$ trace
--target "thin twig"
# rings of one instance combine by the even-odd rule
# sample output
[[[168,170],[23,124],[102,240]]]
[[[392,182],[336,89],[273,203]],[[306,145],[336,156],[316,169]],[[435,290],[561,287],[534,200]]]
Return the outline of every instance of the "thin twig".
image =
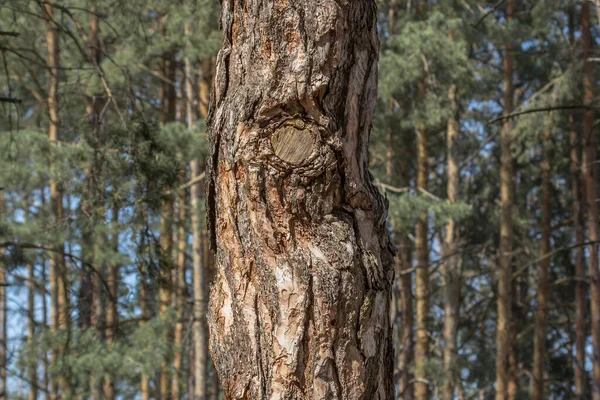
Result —
[[[591,106],[581,105],[563,105],[559,106],[555,106],[539,108],[534,108],[506,115],[501,116],[489,121],[488,125],[492,124],[519,116],[527,114],[535,113],[540,112],[549,112],[559,110],[571,110],[576,109],[589,110],[593,110],[597,109]]]

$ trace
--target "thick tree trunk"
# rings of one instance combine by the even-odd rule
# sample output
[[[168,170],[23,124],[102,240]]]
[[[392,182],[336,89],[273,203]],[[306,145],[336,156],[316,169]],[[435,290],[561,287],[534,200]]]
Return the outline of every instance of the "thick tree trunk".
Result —
[[[513,206],[513,162],[511,152],[511,122],[506,118],[500,134],[501,160],[501,205],[499,262],[497,275],[498,287],[498,293],[496,351],[496,400],[506,400],[508,395],[509,374],[508,369],[508,359],[511,346],[511,331],[510,327],[511,311],[512,252],[513,232],[512,210]],[[504,116],[509,114],[513,111],[514,96],[513,75],[514,71],[513,64],[513,43],[506,43],[503,47],[504,58],[503,67]],[[513,21],[514,0],[507,0],[505,4],[506,20]]]
[[[544,366],[546,350],[546,335],[548,316],[548,302],[550,287],[549,282],[550,254],[551,226],[551,170],[550,137],[550,128],[546,128],[543,139],[544,155],[544,159],[541,166],[543,175],[542,178],[541,208],[542,216],[540,256],[542,260],[540,263],[537,282],[538,286],[537,291],[537,307],[535,316],[534,339],[533,382],[532,400],[544,400],[544,376],[545,370]]]
[[[458,227],[455,220],[450,219],[446,227],[444,275],[445,280],[444,295],[444,340],[443,363],[446,377],[442,391],[442,400],[453,400],[457,378],[456,376],[457,338],[461,289],[460,255],[458,255],[459,243]],[[447,191],[448,201],[452,204],[458,202],[460,183],[458,152],[459,125],[458,116],[458,102],[456,96],[456,85],[451,85],[449,92],[449,98],[453,112],[448,122],[447,129]]]
[[[589,247],[590,262],[589,266],[590,284],[592,351],[593,372],[592,385],[592,394],[593,400],[600,400],[600,274],[598,258],[598,241],[600,237],[598,227],[598,209],[596,197],[596,146],[593,132],[594,128],[594,110],[589,109],[585,111],[583,134],[584,148],[582,166],[583,174],[585,183],[589,241],[593,243]],[[594,96],[594,87],[595,81],[593,65],[589,59],[592,55],[592,41],[590,29],[590,13],[589,2],[582,2],[582,36],[584,63],[583,72],[584,94],[584,103],[587,107],[592,103]]]
[[[268,1],[246,2],[232,0],[222,1],[222,24],[226,39],[217,61],[211,119],[211,153],[208,177],[208,217],[213,245],[217,245],[217,276],[213,288],[209,313],[211,350],[227,399],[394,399],[392,334],[389,316],[393,254],[386,227],[386,203],[374,187],[367,166],[367,146],[376,98],[378,45],[375,2],[371,0],[281,3]]]
[[[190,206],[192,235],[193,265],[193,287],[194,299],[193,308],[194,374],[194,400],[207,400],[208,332],[206,318],[207,306],[205,261],[203,257],[202,238],[202,232],[199,208],[200,204],[201,184],[197,183],[190,188]],[[187,115],[188,130],[194,130],[196,121],[196,115],[194,111],[195,94],[192,80],[193,74],[191,60],[185,59],[186,77]],[[202,105],[207,99],[208,85],[201,75],[199,79],[199,101],[201,118],[206,118],[208,111],[207,104]],[[200,176],[200,163],[194,159],[190,164],[192,179]],[[191,27],[186,24],[185,29],[185,35],[192,35]],[[205,69],[202,74],[207,74]],[[204,89],[204,97],[202,92]]]

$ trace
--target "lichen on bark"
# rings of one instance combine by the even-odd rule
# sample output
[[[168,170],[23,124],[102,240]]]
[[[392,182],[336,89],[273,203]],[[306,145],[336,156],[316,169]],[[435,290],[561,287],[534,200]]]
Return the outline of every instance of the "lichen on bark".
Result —
[[[211,154],[208,167],[208,218],[218,269],[209,307],[210,347],[227,399],[393,399],[393,355],[389,307],[391,295],[393,249],[386,230],[387,204],[375,188],[368,170],[368,142],[376,96],[378,42],[375,3],[371,0],[263,1],[223,0],[221,20],[225,43],[218,56],[209,123],[211,134]]]

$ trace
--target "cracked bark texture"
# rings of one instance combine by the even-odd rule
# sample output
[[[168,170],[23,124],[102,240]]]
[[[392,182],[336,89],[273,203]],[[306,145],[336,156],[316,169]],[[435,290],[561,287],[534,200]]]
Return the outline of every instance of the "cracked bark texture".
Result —
[[[218,55],[209,122],[211,133],[211,154],[209,158],[207,207],[212,245],[216,248],[217,272],[209,308],[210,347],[227,399],[394,399],[392,334],[389,316],[394,250],[386,231],[387,203],[374,187],[368,169],[368,141],[376,98],[378,41],[376,29],[376,9],[374,0],[223,1],[221,15],[224,43]]]

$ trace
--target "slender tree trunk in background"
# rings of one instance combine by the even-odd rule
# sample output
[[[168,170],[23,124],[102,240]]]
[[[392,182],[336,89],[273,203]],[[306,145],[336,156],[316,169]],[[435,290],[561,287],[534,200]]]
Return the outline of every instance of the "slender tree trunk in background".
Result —
[[[36,330],[35,309],[35,302],[36,280],[34,264],[30,262],[27,266],[28,272],[28,306],[27,310],[28,316],[28,329],[27,340],[29,348],[32,350],[33,354],[37,354],[35,343]],[[29,370],[29,400],[37,400],[38,395],[37,358],[34,363],[30,363]]]
[[[544,368],[546,349],[546,338],[548,319],[548,304],[550,287],[549,280],[550,256],[551,246],[550,242],[551,238],[551,157],[550,128],[548,127],[544,133],[543,144],[544,159],[541,166],[542,170],[542,184],[541,211],[542,215],[541,224],[541,235],[540,258],[544,257],[540,263],[537,282],[538,286],[537,291],[537,307],[535,317],[534,340],[533,381],[533,385],[532,400],[544,400],[544,378],[545,368]]]
[[[42,300],[42,325],[46,330],[52,324],[48,322],[48,317],[47,296],[46,285],[48,275],[47,273],[45,253],[41,251],[41,258],[40,262],[41,266],[41,277],[40,292]],[[44,390],[44,398],[47,400],[52,399],[52,392],[50,386],[49,359],[48,352],[44,352],[42,361],[43,369],[43,382],[41,386]],[[43,184],[40,190],[41,209],[46,210],[46,200],[45,185]]]
[[[575,112],[569,112],[569,118],[570,152],[573,206],[573,228],[576,246],[575,251],[575,300],[576,304],[575,349],[576,354],[574,367],[575,371],[575,392],[577,400],[582,400],[584,397],[587,377],[585,369],[586,355],[586,326],[587,310],[585,264],[585,250],[582,245],[585,241],[584,201],[583,196],[584,190],[581,172],[580,137],[577,131]],[[568,12],[569,36],[569,44],[575,57],[575,7],[571,6]]]
[[[585,184],[588,221],[588,229],[589,241],[594,243],[589,248],[590,262],[589,266],[591,303],[591,321],[593,374],[592,381],[592,394],[593,400],[600,400],[600,273],[598,259],[598,243],[599,238],[598,223],[598,209],[596,197],[596,148],[593,131],[594,127],[594,110],[589,109],[585,111],[583,134],[583,140],[584,146],[582,167]],[[592,56],[592,41],[590,29],[590,17],[589,2],[582,2],[582,34],[584,65],[583,70],[584,92],[584,103],[587,107],[593,102],[594,94],[594,71],[592,61],[588,59]]]
[[[101,341],[105,339],[106,310],[104,298],[105,264],[95,263],[91,279],[93,295],[92,293],[93,305],[91,319],[91,326],[93,330],[94,340]],[[89,378],[90,396],[91,400],[102,400],[102,378],[92,373]],[[104,235],[98,234],[93,235],[92,259],[96,261],[100,259],[99,255],[101,251],[102,244],[106,242]]]
[[[390,399],[394,398],[392,333],[389,316],[393,254],[386,227],[386,203],[372,183],[367,168],[367,144],[376,98],[378,45],[375,1],[361,0],[343,3],[325,0],[316,7],[312,1],[304,0],[293,4],[268,1],[246,2],[238,0],[222,3],[222,20],[225,40],[218,57],[211,119],[211,152],[209,157],[207,207],[213,248],[217,242],[217,273],[208,314],[211,350],[227,399],[297,398],[320,399]],[[258,73],[247,74],[249,67]]]
[[[165,318],[167,312],[170,308],[172,303],[173,285],[173,225],[173,199],[169,198],[162,201],[160,229],[160,257],[159,310],[161,318]],[[162,99],[163,111],[161,115],[161,124],[163,125],[176,121],[176,89],[174,83],[176,79],[176,67],[175,52],[171,50],[166,56],[164,61],[165,65],[164,71],[169,83],[163,83],[164,87]],[[172,397],[171,379],[168,366],[173,357],[170,350],[165,361],[160,367],[159,390],[160,400],[168,400]],[[173,332],[168,329],[166,340],[166,344],[172,344],[173,336]]]
[[[181,398],[186,380],[184,376],[183,351],[183,341],[185,310],[186,296],[186,261],[187,233],[186,227],[187,211],[187,192],[184,190],[179,193],[178,215],[177,266],[175,279],[176,321],[174,340],[174,357],[173,368],[174,366],[172,389],[172,398],[176,400]]]
[[[0,398],[8,398],[7,393],[8,389],[7,382],[7,368],[8,366],[7,349],[8,342],[7,333],[7,276],[6,278],[5,248],[0,248]],[[0,215],[5,215],[5,198],[4,193],[0,190]]]
[[[415,250],[417,262],[416,269],[416,334],[415,357],[415,378],[414,391],[416,400],[427,400],[429,393],[429,388],[425,366],[428,357],[429,349],[429,256],[428,233],[428,216],[426,212],[420,214],[417,220],[415,231]],[[418,127],[417,132],[417,190],[428,190],[429,173],[428,135],[424,127]],[[419,93],[425,93],[422,88]]]
[[[194,400],[207,400],[208,333],[206,319],[207,304],[205,263],[203,257],[200,214],[199,206],[201,183],[190,186],[190,211],[191,217],[193,261],[193,286],[194,300],[193,307],[194,377]],[[194,75],[191,61],[185,58],[186,78],[187,112],[187,122],[189,130],[195,130],[196,116],[194,109],[195,92],[192,79]],[[199,95],[200,113],[201,118],[205,119],[207,115],[207,107],[203,108],[202,87],[208,92],[207,83],[204,79],[199,79],[200,91]],[[192,179],[200,176],[200,166],[198,160],[191,160],[190,165]],[[191,27],[186,24],[185,29],[185,35],[192,35]]]
[[[139,246],[138,255],[141,259],[141,264],[140,268],[138,292],[141,315],[140,327],[146,324],[150,317],[150,313],[148,301],[148,297],[149,293],[147,280],[149,271],[146,259],[146,253],[148,249],[146,243],[146,239],[143,232],[142,232]],[[150,380],[148,376],[144,371],[141,375],[140,385],[141,399],[144,400],[150,400]],[[147,221],[147,216],[144,217]]]
[[[496,400],[506,400],[508,396],[508,359],[511,346],[511,331],[510,327],[511,315],[512,250],[513,232],[512,210],[513,206],[513,163],[511,151],[511,122],[506,118],[500,133],[501,161],[501,205],[499,262],[497,276],[498,285],[496,353]],[[513,43],[506,43],[503,47],[504,58],[503,63],[503,87],[504,97],[503,112],[505,116],[513,111],[514,96],[513,75],[514,71],[513,64]],[[506,18],[509,22],[513,20],[514,0],[506,0],[505,7]]]
[[[48,136],[51,143],[57,146],[59,139],[59,129],[60,125],[58,96],[60,63],[59,54],[59,39],[57,27],[54,23],[54,9],[52,5],[43,3],[42,7],[47,23],[46,39],[47,51],[48,84],[47,101],[49,119]],[[69,293],[68,284],[69,278],[64,256],[64,244],[52,244],[55,251],[50,258],[50,273],[53,316],[52,326],[54,330],[68,331],[70,324]],[[63,218],[62,192],[57,181],[51,176],[50,183],[50,188],[52,219],[55,229],[60,224]],[[62,397],[68,397],[70,393],[69,373],[64,371],[53,379],[52,398],[56,399],[58,395],[58,387],[60,387]],[[54,351],[52,364],[56,365],[58,358],[64,349],[61,343]],[[55,155],[52,154],[49,168],[50,172],[55,170]]]
[[[119,266],[114,262],[110,262],[107,267],[106,284],[108,291],[106,298],[106,302],[105,337],[108,349],[112,347],[116,341],[119,323],[118,314],[118,294],[119,272]],[[115,254],[119,254],[119,209],[113,206],[112,213],[112,227],[113,229],[111,246]],[[115,390],[115,382],[110,372],[104,379],[103,390],[104,395],[103,399],[108,400],[114,400],[116,395]]]
[[[417,217],[415,233],[416,277],[415,281],[416,315],[416,339],[414,359],[415,380],[414,387],[415,400],[427,400],[429,396],[429,384],[426,372],[426,362],[429,355],[429,315],[430,309],[429,274],[428,213],[424,212]],[[417,123],[417,171],[416,184],[418,192],[428,189],[429,175],[429,142],[428,133],[422,123]],[[417,0],[416,11],[420,19],[424,18],[427,0]],[[422,102],[426,94],[424,76],[418,83],[417,97]]]
[[[399,320],[398,339],[399,346],[396,355],[396,368],[395,375],[399,376],[398,387],[398,391],[401,399],[406,400],[412,400],[414,396],[413,378],[411,369],[414,358],[414,343],[413,332],[414,320],[413,303],[412,280],[412,248],[410,239],[408,233],[405,229],[399,228],[397,232],[399,247],[398,253],[395,258],[396,275],[399,282],[399,294],[397,298],[396,311],[399,314],[397,320]],[[410,156],[405,145],[400,158],[400,186],[405,186],[409,184],[410,178]]]
[[[449,219],[446,229],[445,244],[444,248],[445,252],[444,275],[445,280],[444,295],[444,343],[443,360],[444,370],[447,374],[442,391],[442,400],[453,400],[457,378],[456,376],[457,336],[459,321],[459,314],[461,291],[461,278],[459,248],[459,231],[455,220]],[[453,111],[447,126],[447,155],[448,159],[447,174],[447,194],[449,203],[454,204],[459,201],[460,178],[458,154],[459,125],[458,116],[458,102],[456,96],[457,87],[451,84],[449,91],[449,99]]]
[[[400,314],[401,323],[400,328],[398,333],[400,346],[397,356],[396,364],[399,377],[398,388],[400,396],[404,400],[412,400],[414,396],[413,375],[412,377],[411,368],[414,357],[414,348],[413,327],[414,323],[413,304],[412,281],[412,273],[410,270],[412,266],[411,242],[406,232],[402,232],[399,241],[400,244],[399,253],[396,258],[396,269],[399,281],[400,290],[397,309]],[[409,182],[408,173],[404,177],[405,182]],[[411,167],[406,162],[406,170]]]
[[[406,229],[402,227],[394,227],[399,249],[394,261],[395,275],[398,280],[398,292],[395,298],[393,319],[398,326],[396,339],[397,344],[394,376],[398,376],[398,394],[402,400],[412,400],[414,393],[413,380],[411,368],[414,357],[414,348],[413,329],[414,321],[411,265],[412,261],[412,245]],[[405,143],[401,143],[401,146],[394,145],[394,139],[401,140],[401,138],[394,138],[389,128],[387,140],[388,144],[386,155],[386,177],[389,184],[404,187],[410,185],[410,176],[411,158],[410,151]],[[390,1],[388,15],[388,19],[390,35],[394,34],[396,18],[396,9],[394,1]],[[399,160],[399,172],[395,170],[394,160],[397,156]],[[394,113],[392,98],[389,102],[389,112]]]
[[[210,92],[211,72],[214,66],[212,59],[205,59],[200,61],[200,71],[198,75],[198,109],[200,118],[204,120],[208,116],[208,112],[210,99]]]

